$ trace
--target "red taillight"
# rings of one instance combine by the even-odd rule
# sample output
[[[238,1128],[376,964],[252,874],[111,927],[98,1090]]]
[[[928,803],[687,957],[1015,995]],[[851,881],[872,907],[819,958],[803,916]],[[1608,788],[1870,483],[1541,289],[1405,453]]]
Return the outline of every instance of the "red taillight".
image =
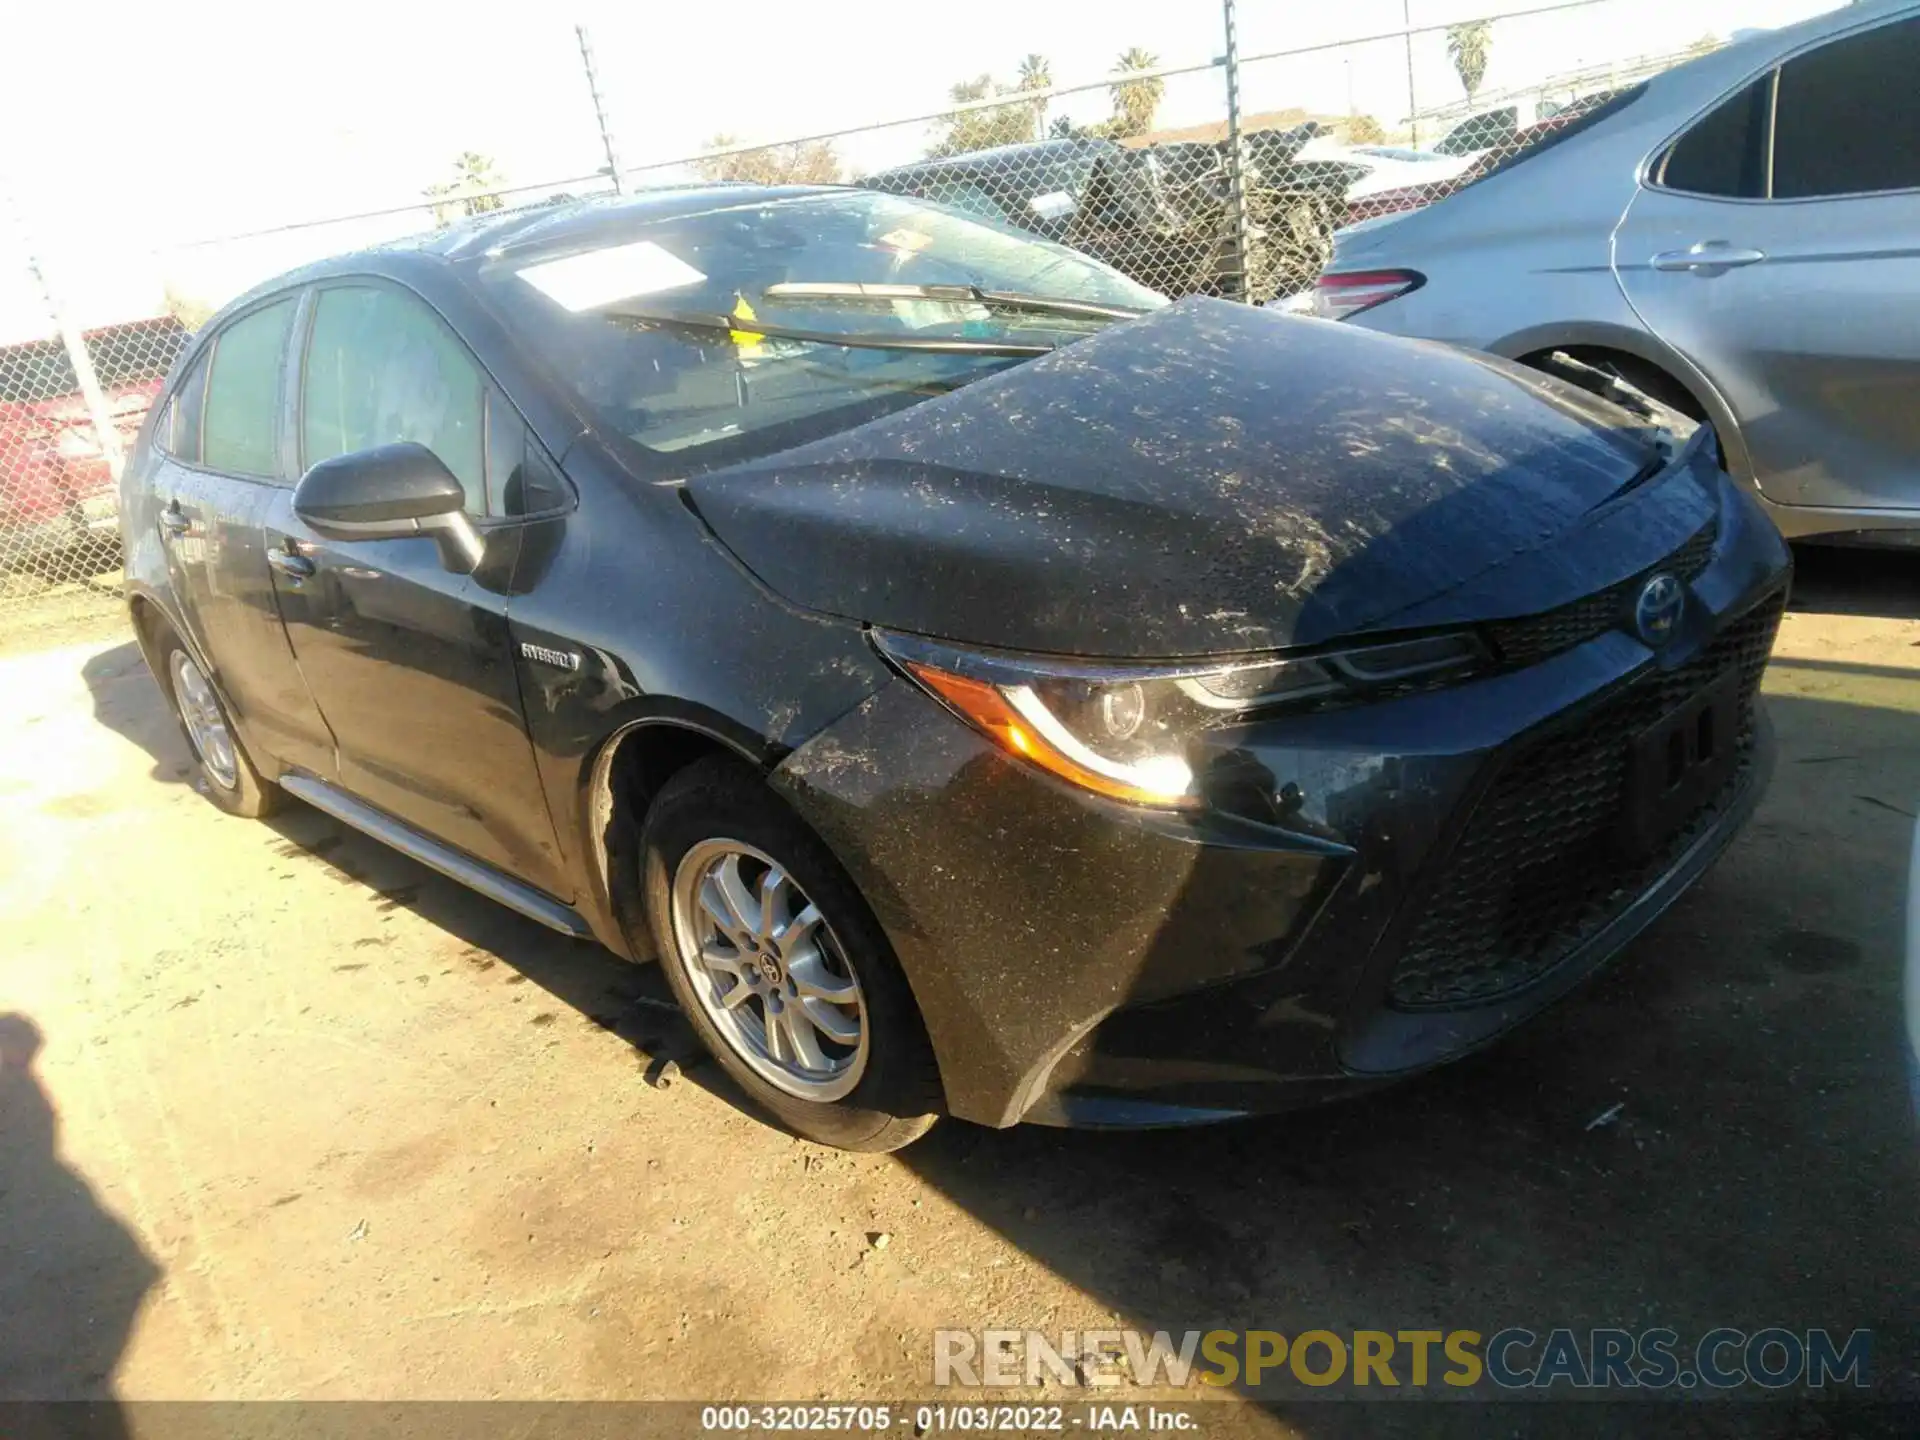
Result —
[[[1424,284],[1424,275],[1408,270],[1371,271],[1323,274],[1318,280],[1313,297],[1313,313],[1321,318],[1341,320],[1415,290]]]

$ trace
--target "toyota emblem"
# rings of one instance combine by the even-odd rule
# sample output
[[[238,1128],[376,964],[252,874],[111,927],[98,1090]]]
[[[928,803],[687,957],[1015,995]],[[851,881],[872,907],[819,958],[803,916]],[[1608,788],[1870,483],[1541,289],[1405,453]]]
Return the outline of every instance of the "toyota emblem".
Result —
[[[1648,578],[1642,587],[1634,606],[1634,625],[1639,638],[1650,647],[1658,648],[1672,638],[1685,607],[1685,589],[1672,573],[1660,572]]]

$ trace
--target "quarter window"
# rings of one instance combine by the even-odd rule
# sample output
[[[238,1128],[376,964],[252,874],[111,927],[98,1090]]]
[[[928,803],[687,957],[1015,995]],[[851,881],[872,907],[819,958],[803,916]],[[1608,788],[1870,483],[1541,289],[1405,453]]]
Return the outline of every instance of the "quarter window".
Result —
[[[207,468],[241,476],[272,477],[278,473],[276,416],[280,391],[281,368],[294,309],[294,302],[289,298],[250,313],[229,325],[217,338],[206,384],[200,460]]]
[[[1773,196],[1782,200],[1920,188],[1920,19],[1909,19],[1841,39],[1787,62],[1781,70],[1774,144]]]
[[[194,362],[192,368],[177,388],[169,404],[165,422],[160,432],[162,449],[175,458],[195,466],[201,464],[201,419],[207,369],[207,359],[203,356]]]
[[[419,300],[386,286],[328,288],[319,294],[306,360],[302,401],[303,463],[308,466],[332,457],[399,441],[414,441],[431,449],[461,483],[470,513],[485,514],[485,384],[479,368],[445,325]]]
[[[1766,134],[1774,75],[1770,72],[1725,101],[1697,123],[1670,149],[1659,179],[1666,187],[1696,194],[1734,198],[1763,198],[1766,194]]]

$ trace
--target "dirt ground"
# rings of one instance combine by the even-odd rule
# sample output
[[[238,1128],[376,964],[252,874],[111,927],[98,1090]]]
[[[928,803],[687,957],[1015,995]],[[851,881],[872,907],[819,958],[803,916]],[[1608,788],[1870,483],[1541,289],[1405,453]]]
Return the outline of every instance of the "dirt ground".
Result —
[[[0,660],[0,1112],[0,1396],[838,1398],[929,1395],[933,1327],[1400,1328],[1818,1326],[1879,1330],[1882,1385],[1912,1362],[1920,1240],[1915,1133],[1898,1044],[1901,902],[1920,773],[1920,562],[1829,555],[1804,576],[1767,682],[1781,762],[1765,807],[1715,871],[1602,979],[1494,1050],[1419,1082],[1336,1108],[1200,1132],[1119,1136],[947,1125],[897,1157],[849,1157],[796,1141],[745,1113],[711,1065],[662,1090],[644,1082],[649,1061],[685,1043],[657,974],[551,934],[303,808],[264,824],[223,818],[187,784],[187,754],[129,640],[90,641]],[[1326,1434],[1325,1410],[1265,1414],[1274,1430]]]

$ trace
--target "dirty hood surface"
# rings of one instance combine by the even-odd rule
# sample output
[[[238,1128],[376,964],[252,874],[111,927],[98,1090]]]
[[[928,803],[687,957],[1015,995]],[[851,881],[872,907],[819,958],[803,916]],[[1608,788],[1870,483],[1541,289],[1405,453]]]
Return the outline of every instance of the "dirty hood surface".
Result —
[[[1317,643],[1378,622],[1558,538],[1643,471],[1656,454],[1625,414],[1547,379],[1486,357],[1222,301],[1194,299],[1112,327],[1049,354],[839,435],[689,480],[688,497],[722,542],[770,588],[796,604],[865,622],[981,645],[1090,656],[1175,657]]]

